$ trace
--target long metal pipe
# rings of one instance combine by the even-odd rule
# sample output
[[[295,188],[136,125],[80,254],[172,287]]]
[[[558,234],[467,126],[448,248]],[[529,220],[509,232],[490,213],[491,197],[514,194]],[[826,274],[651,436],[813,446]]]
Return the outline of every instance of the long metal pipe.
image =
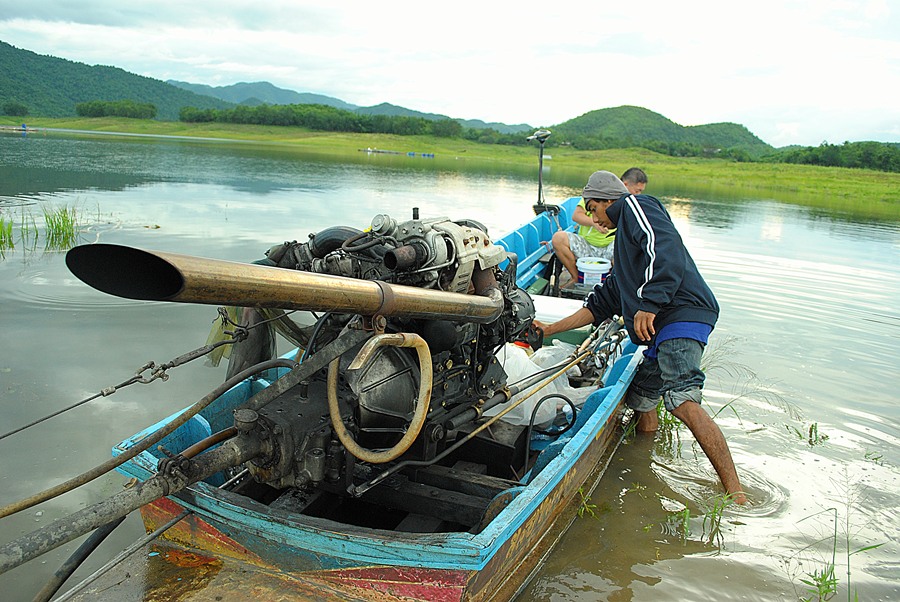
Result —
[[[132,488],[124,490],[103,501],[97,503],[10,542],[0,546],[0,574],[18,566],[44,553],[131,512],[136,509],[161,497],[176,493],[192,483],[206,478],[228,467],[237,466],[261,453],[262,442],[251,438],[238,438],[226,441],[218,448],[199,456],[194,460],[196,471],[188,478],[180,475],[158,474]]]
[[[258,265],[146,250],[111,244],[92,244],[75,247],[67,253],[66,263],[72,273],[90,286],[109,294],[132,299],[249,307],[342,312],[366,315],[402,316],[488,323],[498,318],[503,308],[502,295],[470,295]]]

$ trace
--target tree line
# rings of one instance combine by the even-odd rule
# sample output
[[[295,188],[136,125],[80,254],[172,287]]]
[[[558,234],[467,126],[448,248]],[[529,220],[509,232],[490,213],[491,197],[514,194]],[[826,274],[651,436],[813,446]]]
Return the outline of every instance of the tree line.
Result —
[[[845,142],[841,145],[831,144],[824,142],[817,147],[808,147],[787,149],[765,159],[778,162],[852,168],[863,168],[891,172],[900,172],[900,145],[868,141],[863,142]]]
[[[2,104],[3,115],[23,117],[29,114],[28,106],[23,103],[16,101],[9,101]]]
[[[256,106],[239,106],[232,109],[202,109],[194,107],[182,107],[179,117],[184,122],[215,122],[302,127],[314,130],[359,133],[376,133],[402,135],[430,135],[446,138],[459,138],[487,144],[527,145],[526,136],[522,134],[502,134],[490,128],[482,129],[467,128],[453,119],[431,120],[423,117],[362,114],[325,105],[313,104],[271,105],[264,104]],[[640,147],[671,156],[717,158],[743,162],[785,162],[900,172],[900,148],[896,145],[874,142],[846,142],[841,146],[824,143],[820,146],[770,152],[761,157],[748,145],[725,147],[693,141],[670,141],[581,133],[570,135],[560,132],[561,136],[549,139],[547,143],[548,148],[565,145],[582,150],[598,150],[633,147]]]
[[[256,106],[241,105],[231,109],[202,109],[194,107],[183,107],[179,114],[180,121],[197,123],[212,122],[302,127],[313,130],[358,133],[376,133],[406,136],[419,135],[429,135],[445,138],[458,137],[480,142],[525,144],[525,138],[520,134],[501,134],[493,130],[467,128],[454,119],[431,120],[421,117],[398,115],[364,114],[319,104],[305,104],[273,105],[264,104]]]

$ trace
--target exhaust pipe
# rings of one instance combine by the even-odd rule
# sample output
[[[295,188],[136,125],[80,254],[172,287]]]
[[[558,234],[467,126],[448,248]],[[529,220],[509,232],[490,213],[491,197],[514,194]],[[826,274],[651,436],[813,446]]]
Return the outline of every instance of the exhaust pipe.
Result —
[[[352,313],[370,316],[375,315],[490,323],[499,317],[503,309],[503,298],[492,288],[486,296],[462,294],[267,266],[138,249],[121,245],[92,244],[74,247],[66,254],[66,265],[76,277],[96,289],[109,294],[129,299],[232,306]]]

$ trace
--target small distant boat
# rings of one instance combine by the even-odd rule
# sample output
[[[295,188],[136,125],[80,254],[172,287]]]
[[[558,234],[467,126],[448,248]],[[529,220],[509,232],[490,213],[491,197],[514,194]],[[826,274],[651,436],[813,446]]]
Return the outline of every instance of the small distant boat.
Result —
[[[18,133],[32,132],[41,131],[41,128],[31,127],[27,126],[25,123],[19,126],[0,125],[0,131],[4,131]]]

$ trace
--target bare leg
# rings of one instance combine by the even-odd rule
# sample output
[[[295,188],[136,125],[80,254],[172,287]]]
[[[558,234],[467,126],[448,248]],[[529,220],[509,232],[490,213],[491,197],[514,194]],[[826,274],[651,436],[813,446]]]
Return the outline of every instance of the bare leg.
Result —
[[[658,418],[657,411],[654,410],[649,412],[635,412],[637,419],[636,430],[640,432],[655,432],[658,428]]]
[[[554,233],[551,241],[555,252],[560,261],[569,273],[573,279],[577,279],[577,271],[576,258],[570,247],[568,236],[565,231],[558,231]]]
[[[686,424],[712,464],[722,482],[725,489],[735,503],[744,504],[747,500],[742,490],[730,450],[720,429],[698,402],[686,401],[672,412],[679,419]]]

